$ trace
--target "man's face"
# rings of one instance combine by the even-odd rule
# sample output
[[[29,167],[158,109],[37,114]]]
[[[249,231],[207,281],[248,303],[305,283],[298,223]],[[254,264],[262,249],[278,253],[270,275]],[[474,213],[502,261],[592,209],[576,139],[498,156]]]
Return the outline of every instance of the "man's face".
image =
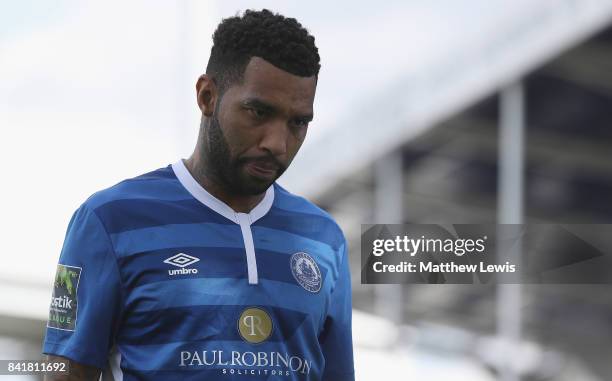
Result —
[[[217,98],[216,107],[205,128],[203,150],[203,158],[207,172],[229,192],[241,195],[252,195],[261,194],[286,170],[301,146],[306,135],[308,125],[313,115],[313,104],[316,87],[316,77],[300,77],[287,72],[258,57],[253,57],[245,69],[242,82],[228,87],[221,98]]]

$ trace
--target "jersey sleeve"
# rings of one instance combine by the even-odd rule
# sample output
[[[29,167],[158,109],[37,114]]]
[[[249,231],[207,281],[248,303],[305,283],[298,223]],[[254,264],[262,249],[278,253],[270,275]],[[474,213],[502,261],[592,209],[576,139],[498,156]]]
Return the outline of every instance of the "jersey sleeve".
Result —
[[[121,311],[122,293],[120,278],[114,252],[109,237],[98,216],[84,204],[74,214],[69,224],[56,272],[42,353],[63,356],[79,363],[102,368],[106,365]]]
[[[331,296],[331,302],[326,319],[320,341],[325,359],[325,364],[322,381],[354,381],[353,347],[352,340],[352,304],[351,281],[349,269],[348,251],[346,242],[344,242],[341,252],[342,254],[338,278]]]

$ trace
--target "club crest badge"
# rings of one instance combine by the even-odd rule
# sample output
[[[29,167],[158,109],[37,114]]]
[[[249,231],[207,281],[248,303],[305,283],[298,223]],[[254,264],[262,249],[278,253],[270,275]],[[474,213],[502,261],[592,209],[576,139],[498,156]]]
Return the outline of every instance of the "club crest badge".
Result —
[[[320,270],[314,259],[308,254],[304,252],[297,252],[292,255],[290,259],[290,265],[292,273],[297,282],[306,290],[313,293],[316,293],[320,291],[322,284],[322,279]]]

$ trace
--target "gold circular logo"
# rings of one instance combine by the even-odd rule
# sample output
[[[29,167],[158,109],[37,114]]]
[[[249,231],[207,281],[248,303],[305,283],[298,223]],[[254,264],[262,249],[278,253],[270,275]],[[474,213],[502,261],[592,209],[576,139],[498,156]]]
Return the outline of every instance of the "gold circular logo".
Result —
[[[256,344],[260,343],[268,339],[272,332],[273,326],[272,319],[266,311],[260,308],[252,307],[244,310],[241,314],[238,321],[238,329],[242,338],[249,343]]]

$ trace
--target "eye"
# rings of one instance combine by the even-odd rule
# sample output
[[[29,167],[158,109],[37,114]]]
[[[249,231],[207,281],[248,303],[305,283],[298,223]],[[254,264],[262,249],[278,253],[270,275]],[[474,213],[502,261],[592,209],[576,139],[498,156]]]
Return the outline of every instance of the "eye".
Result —
[[[260,108],[256,108],[252,107],[248,109],[252,116],[256,118],[257,119],[262,119],[268,115],[268,113],[267,111]]]
[[[308,127],[309,123],[309,120],[305,119],[298,119],[293,122],[293,123],[296,127],[300,128],[304,128]]]

